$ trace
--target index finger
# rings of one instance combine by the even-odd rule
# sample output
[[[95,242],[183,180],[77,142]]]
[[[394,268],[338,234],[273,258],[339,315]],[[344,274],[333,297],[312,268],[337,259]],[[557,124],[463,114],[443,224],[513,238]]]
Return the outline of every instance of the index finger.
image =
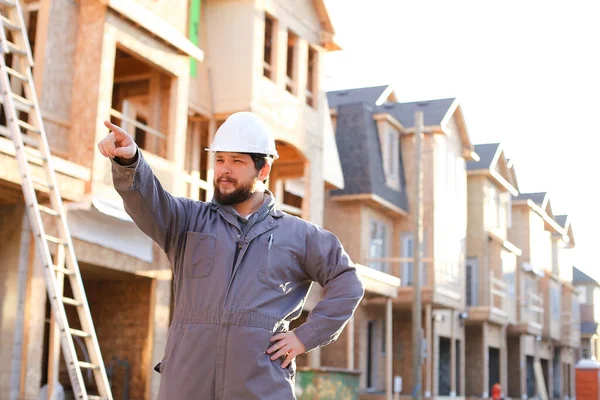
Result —
[[[114,124],[109,121],[104,121],[104,125],[113,132],[115,133],[115,136],[125,137],[129,134],[124,130],[119,126]]]

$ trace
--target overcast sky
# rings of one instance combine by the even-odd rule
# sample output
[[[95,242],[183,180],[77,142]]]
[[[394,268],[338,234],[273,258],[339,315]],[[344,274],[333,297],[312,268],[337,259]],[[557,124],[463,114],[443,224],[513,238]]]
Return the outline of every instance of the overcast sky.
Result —
[[[508,156],[514,160],[521,192],[548,191],[554,214],[569,214],[573,223],[579,268],[599,279],[596,230],[599,225],[596,162],[600,142],[597,118],[600,111],[600,22],[600,1],[481,1],[325,0],[339,41],[344,50],[326,56],[327,90],[383,84],[394,84],[400,101],[456,97],[460,100],[473,144],[502,142]]]

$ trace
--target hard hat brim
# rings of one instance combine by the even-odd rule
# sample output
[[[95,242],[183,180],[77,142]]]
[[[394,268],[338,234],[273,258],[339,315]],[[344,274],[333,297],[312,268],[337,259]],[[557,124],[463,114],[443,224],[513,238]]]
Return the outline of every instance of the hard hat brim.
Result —
[[[237,148],[234,146],[230,147],[224,148],[205,148],[205,151],[209,151],[214,153],[219,152],[239,153],[242,154],[263,154],[269,157],[273,158],[273,160],[277,160],[279,157],[278,153],[264,149],[258,149],[255,151],[248,151],[248,149]]]

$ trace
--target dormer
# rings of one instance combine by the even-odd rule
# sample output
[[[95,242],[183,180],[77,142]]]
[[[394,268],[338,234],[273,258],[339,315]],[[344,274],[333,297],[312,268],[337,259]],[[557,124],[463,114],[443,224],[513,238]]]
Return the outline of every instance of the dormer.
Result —
[[[476,193],[473,204],[484,204],[483,215],[484,229],[493,233],[502,238],[507,238],[507,230],[511,225],[511,198],[518,194],[517,186],[513,165],[506,156],[503,145],[497,143],[475,145],[475,151],[480,157],[480,161],[468,161],[467,166],[467,173],[470,181],[482,176],[486,180],[479,183],[480,191]],[[479,214],[479,210],[473,211]]]
[[[386,185],[395,190],[400,191],[401,187],[400,170],[400,136],[404,129],[401,123],[394,118],[391,114],[381,112],[373,115],[373,119],[376,121],[381,152]]]

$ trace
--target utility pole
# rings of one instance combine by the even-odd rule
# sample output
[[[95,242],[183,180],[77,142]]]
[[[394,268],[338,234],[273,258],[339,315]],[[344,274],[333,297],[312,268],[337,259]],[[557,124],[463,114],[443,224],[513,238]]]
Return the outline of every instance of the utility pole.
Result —
[[[412,310],[413,340],[413,352],[412,356],[413,368],[413,385],[412,396],[414,400],[421,400],[422,396],[422,357],[423,353],[422,344],[422,324],[421,267],[422,254],[421,254],[423,238],[423,210],[422,206],[423,196],[423,173],[421,165],[422,151],[423,115],[422,111],[415,112],[415,149],[416,161],[415,176],[414,229],[413,252],[413,306]]]

